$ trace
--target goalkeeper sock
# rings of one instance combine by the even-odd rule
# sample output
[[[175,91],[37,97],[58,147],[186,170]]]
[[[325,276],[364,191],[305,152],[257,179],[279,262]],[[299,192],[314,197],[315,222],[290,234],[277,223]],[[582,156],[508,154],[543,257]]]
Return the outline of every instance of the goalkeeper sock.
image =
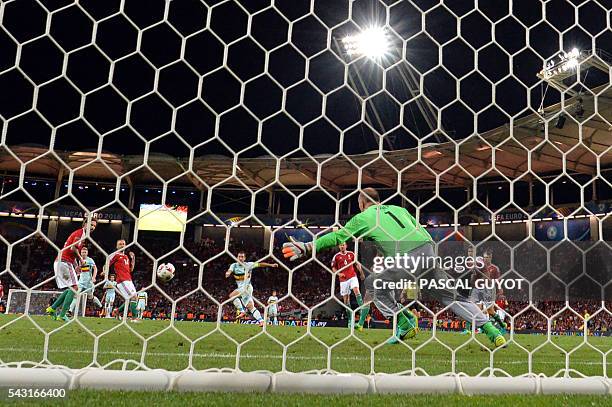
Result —
[[[60,316],[61,318],[65,317],[66,313],[68,310],[74,298],[75,294],[73,290],[72,289],[68,289],[67,291],[66,289],[66,293],[62,307],[62,312],[61,310]]]
[[[363,327],[367,316],[369,313],[370,307],[369,305],[365,305],[360,311],[360,316],[358,324]]]
[[[63,303],[66,295],[68,291],[72,291],[70,289],[66,289],[68,290],[63,291],[60,295],[51,306],[52,309],[57,310]]]
[[[123,316],[123,312],[125,308],[125,303],[123,303],[118,309],[118,315]]]
[[[253,308],[253,310],[251,312],[252,316],[259,322],[263,321],[263,320],[259,311],[255,308]]]
[[[465,330],[467,331],[471,331],[471,322],[466,321],[465,326]]]
[[[505,325],[504,321],[503,321],[497,313],[494,313],[492,317],[499,325],[499,326],[503,328]]]
[[[403,312],[399,312],[397,316],[397,327],[403,330],[408,330],[411,326],[410,321]]]

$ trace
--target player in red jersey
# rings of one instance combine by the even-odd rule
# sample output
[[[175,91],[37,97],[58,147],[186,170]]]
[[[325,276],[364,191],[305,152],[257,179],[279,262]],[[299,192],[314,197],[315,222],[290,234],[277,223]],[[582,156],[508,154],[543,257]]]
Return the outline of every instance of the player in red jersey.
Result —
[[[355,262],[355,254],[351,251],[347,251],[347,243],[343,243],[338,246],[340,251],[334,255],[331,266],[334,273],[337,273],[340,281],[340,293],[343,297],[344,302],[348,309],[350,309],[350,294],[352,290],[359,306],[363,305],[363,301],[359,286],[359,282],[356,275],[355,268],[359,271],[361,280],[365,280],[365,276],[360,264]],[[363,328],[359,324],[355,327],[360,330]],[[349,319],[351,314],[347,312]]]
[[[505,331],[507,324],[505,324],[506,314],[507,316],[505,309],[506,309],[508,305],[508,301],[506,299],[505,295],[503,294],[503,290],[500,289],[496,303],[497,308],[495,312],[495,313],[504,324],[501,328],[502,333],[506,333],[503,331]]]
[[[484,311],[499,324],[501,329],[506,329],[506,324],[499,316],[495,311],[495,302],[501,293],[498,293],[495,288],[472,288],[471,299]],[[484,280],[497,280],[501,277],[501,273],[498,267],[492,263],[493,252],[488,248],[483,255],[484,266],[475,272],[473,278],[474,283],[477,279]]]
[[[111,257],[109,263],[110,272],[115,274],[117,284],[116,289],[121,296],[123,296],[125,302],[121,305],[118,310],[117,316],[119,319],[124,311],[126,301],[129,305],[129,309],[132,314],[132,322],[140,322],[136,317],[137,292],[132,281],[132,275],[135,265],[135,254],[132,252],[125,253],[126,241],[122,239],[119,239],[116,246],[117,250]]]
[[[57,287],[64,290],[52,305],[46,309],[46,313],[57,319],[56,312],[61,305],[62,310],[59,316],[59,320],[68,321],[66,314],[78,288],[77,274],[76,271],[81,264],[83,260],[80,252],[84,245],[85,238],[95,230],[97,223],[97,219],[91,219],[89,225],[89,231],[87,231],[87,226],[88,222],[85,218],[81,228],[70,234],[58,256],[54,263],[54,270]]]

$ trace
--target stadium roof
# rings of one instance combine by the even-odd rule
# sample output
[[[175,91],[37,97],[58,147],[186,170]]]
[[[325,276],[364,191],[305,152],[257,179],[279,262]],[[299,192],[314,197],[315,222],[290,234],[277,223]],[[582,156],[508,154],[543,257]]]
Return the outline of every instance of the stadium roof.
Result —
[[[56,178],[64,165],[57,160],[56,156],[73,169],[78,168],[75,179],[115,182],[116,177],[110,170],[126,178],[126,182],[138,185],[160,184],[160,179],[173,180],[172,186],[202,186],[201,180],[210,186],[236,186],[242,183],[252,189],[273,186],[277,170],[280,182],[287,187],[308,187],[316,184],[320,174],[320,186],[332,191],[351,189],[359,182],[358,167],[362,168],[361,184],[396,188],[399,172],[403,188],[432,188],[439,176],[441,187],[457,187],[469,185],[470,175],[487,179],[498,179],[503,176],[513,179],[528,179],[524,174],[530,167],[533,174],[557,174],[563,171],[562,155],[566,155],[567,173],[598,174],[598,155],[600,171],[612,169],[612,87],[595,89],[598,115],[594,115],[594,97],[582,95],[583,119],[582,134],[574,115],[566,113],[564,126],[556,126],[561,105],[547,107],[543,115],[548,121],[548,135],[544,133],[543,117],[535,113],[516,120],[512,128],[506,125],[463,140],[424,144],[421,149],[420,160],[418,148],[350,155],[331,155],[277,159],[271,156],[255,158],[235,158],[217,155],[195,156],[190,167],[189,158],[155,154],[148,155],[147,164],[156,174],[143,167],[143,155],[121,155],[104,152],[98,156],[95,152],[76,151],[66,152],[48,152],[46,147],[29,145],[10,146],[11,151],[23,161],[29,161],[25,176]],[[6,149],[0,149],[0,170],[8,174],[19,174],[20,165]],[[565,101],[566,112],[575,112],[579,101],[577,97]],[[491,168],[494,154],[495,169]],[[528,153],[532,158],[529,168]]]

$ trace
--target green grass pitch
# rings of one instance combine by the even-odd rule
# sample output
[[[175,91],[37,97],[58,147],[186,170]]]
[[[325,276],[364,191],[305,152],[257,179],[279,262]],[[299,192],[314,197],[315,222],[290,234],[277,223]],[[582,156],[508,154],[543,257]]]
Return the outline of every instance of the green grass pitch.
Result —
[[[491,349],[485,335],[466,336],[455,333],[438,332],[434,341],[431,332],[421,332],[416,338],[405,342],[409,346],[384,344],[391,334],[390,330],[368,330],[351,335],[348,328],[311,328],[312,337],[306,336],[306,327],[268,326],[264,335],[258,326],[248,325],[177,322],[172,326],[169,321],[144,321],[139,324],[122,324],[115,319],[81,318],[66,324],[43,317],[23,317],[0,315],[0,364],[25,361],[56,364],[76,368],[99,365],[111,369],[121,369],[125,360],[129,369],[137,368],[136,363],[143,362],[147,367],[171,370],[222,368],[239,368],[244,371],[278,371],[283,369],[283,344],[288,345],[285,369],[291,371],[333,370],[339,372],[406,372],[416,367],[416,373],[433,375],[454,371],[472,375],[487,374],[491,363],[496,375],[521,375],[529,372],[529,351],[536,349],[531,358],[531,372],[553,375],[566,368],[566,350],[572,375],[604,375],[604,362],[609,373],[612,366],[611,356],[605,362],[603,355],[612,348],[612,338],[553,337],[547,345],[545,336],[515,335],[516,342],[491,354],[479,342]],[[361,404],[376,406],[408,404],[412,406],[433,404],[449,406],[490,405],[493,399],[495,407],[522,405],[545,406],[612,405],[609,397],[561,395],[551,396],[536,396],[508,395],[495,397],[450,395],[387,396],[375,395],[344,395],[330,396],[314,395],[190,393],[165,392],[161,393],[75,390],[71,392],[62,405],[81,405],[98,402],[116,405],[187,404],[200,405],[204,399],[207,405],[264,405],[345,406]],[[54,405],[58,400],[37,400],[11,403],[15,405]],[[43,332],[50,333],[47,360],[43,353],[45,337]],[[94,355],[94,336],[98,336],[98,350]],[[239,359],[235,342],[241,343]],[[453,350],[455,354],[454,367],[452,360]]]
[[[349,407],[360,406],[426,406],[441,405],[447,407],[486,406],[504,407],[529,406],[545,407],[552,406],[558,407],[591,406],[603,407],[612,405],[611,397],[575,395],[543,396],[504,395],[492,396],[428,395],[332,395],[258,394],[192,393],[167,392],[163,393],[149,392],[88,391],[78,390],[69,393],[67,399],[60,402],[56,400],[41,400],[11,403],[7,405],[53,406],[57,405],[68,406],[101,405],[152,406],[165,405],[210,406],[270,406],[298,406],[313,407],[345,406]]]
[[[120,369],[127,359],[130,370],[137,367],[134,363],[143,362],[148,368],[160,368],[175,371],[191,368],[199,370],[214,368],[238,368],[244,371],[279,371],[283,369],[295,372],[330,370],[346,373],[390,373],[405,372],[415,369],[417,374],[437,375],[449,372],[462,372],[470,375],[487,374],[492,366],[496,375],[508,374],[514,376],[530,373],[553,375],[566,368],[566,356],[572,375],[602,376],[612,371],[612,337],[553,336],[548,344],[544,335],[514,335],[514,341],[505,348],[490,352],[483,347],[492,348],[485,335],[479,334],[475,336],[444,332],[437,332],[434,339],[431,331],[422,331],[416,338],[403,342],[409,346],[383,344],[391,335],[391,330],[373,329],[351,334],[349,328],[312,328],[310,337],[305,327],[268,326],[265,333],[256,325],[221,324],[188,322],[144,321],[140,324],[122,323],[114,319],[84,318],[64,323],[40,316],[18,318],[12,315],[0,315],[0,363],[27,361],[47,363],[75,368],[100,365],[110,369]],[[43,354],[45,337],[44,332],[50,333],[47,360]],[[283,367],[283,348],[281,344],[288,345]],[[94,355],[95,336],[98,336],[98,350]],[[237,343],[241,343],[239,359]],[[528,351],[534,350],[530,360]]]

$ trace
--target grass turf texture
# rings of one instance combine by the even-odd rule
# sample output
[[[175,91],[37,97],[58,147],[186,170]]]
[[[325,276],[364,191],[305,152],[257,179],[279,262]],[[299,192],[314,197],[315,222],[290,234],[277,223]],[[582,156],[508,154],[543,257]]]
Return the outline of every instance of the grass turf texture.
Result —
[[[490,396],[430,395],[342,395],[335,396],[317,395],[269,394],[178,393],[174,392],[129,392],[79,390],[70,392],[65,401],[39,399],[35,401],[11,402],[6,405],[55,405],[60,404],[64,406],[101,405],[128,405],[132,406],[145,405],[179,405],[248,406],[252,405],[267,406],[353,406],[361,405],[374,406],[407,405],[411,406],[436,405],[464,407],[466,406],[493,405],[497,407],[512,406],[555,406],[559,407],[572,406],[612,406],[612,398],[603,396],[580,396],[574,395],[540,396],[506,395]]]
[[[604,354],[612,349],[612,338],[600,337],[576,337],[569,336],[551,337],[550,343],[546,343],[546,335],[516,335],[507,348],[490,352],[483,347],[492,348],[485,335],[461,335],[457,333],[437,332],[432,341],[432,332],[420,332],[418,336],[399,345],[383,345],[391,335],[391,330],[374,329],[357,332],[352,337],[348,328],[311,328],[312,337],[306,335],[306,327],[268,326],[266,335],[255,325],[221,324],[217,330],[217,324],[176,321],[173,328],[169,321],[144,321],[140,324],[122,323],[113,319],[81,318],[64,323],[40,316],[26,317],[0,315],[0,363],[27,361],[47,363],[75,368],[100,365],[110,369],[121,369],[125,360],[142,362],[150,368],[161,368],[174,371],[192,368],[200,370],[211,368],[239,368],[244,371],[280,371],[283,367],[283,351],[280,343],[288,345],[285,369],[296,372],[331,369],[339,372],[378,373],[405,372],[417,367],[417,374],[435,375],[450,372],[463,372],[470,375],[486,374],[490,365],[513,376],[530,373],[529,351],[534,351],[531,360],[531,373],[553,375],[566,367],[564,351],[569,352],[569,368],[587,376],[604,376]],[[44,360],[44,332],[50,333],[47,360]],[[612,357],[608,355],[606,372],[612,371]],[[94,335],[98,337],[98,353],[94,355]],[[242,343],[238,362],[236,357],[237,343]],[[331,358],[328,367],[327,348],[323,344],[330,346]],[[455,362],[453,366],[451,349],[455,351]],[[136,368],[136,364],[128,363],[127,368]],[[503,375],[502,371],[496,371],[496,375]],[[190,360],[191,345],[193,354]]]

